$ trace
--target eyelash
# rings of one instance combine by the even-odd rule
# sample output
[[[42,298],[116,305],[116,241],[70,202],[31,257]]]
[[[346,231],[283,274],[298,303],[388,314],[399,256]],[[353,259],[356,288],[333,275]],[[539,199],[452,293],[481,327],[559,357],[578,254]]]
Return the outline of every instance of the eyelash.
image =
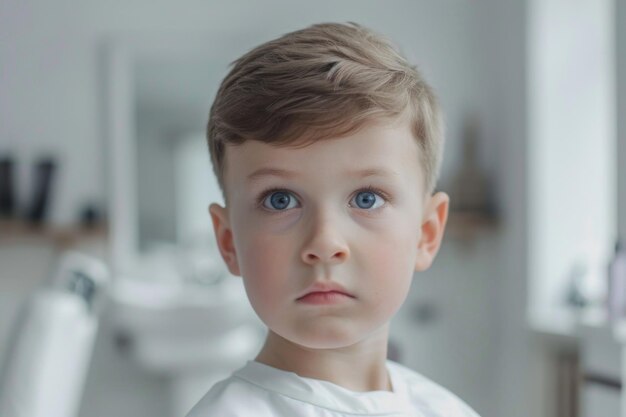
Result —
[[[275,187],[270,187],[261,192],[256,202],[257,207],[271,212],[280,212],[285,210],[270,210],[266,209],[263,205],[264,200],[271,194],[275,192],[284,192],[292,194],[289,190],[283,188]],[[384,199],[385,203],[391,203],[392,200],[388,193],[376,187],[370,185],[356,190],[355,194],[362,192],[370,192],[374,193],[378,195]],[[373,210],[363,209],[362,210],[371,211]],[[384,207],[384,205],[378,208],[379,209]]]

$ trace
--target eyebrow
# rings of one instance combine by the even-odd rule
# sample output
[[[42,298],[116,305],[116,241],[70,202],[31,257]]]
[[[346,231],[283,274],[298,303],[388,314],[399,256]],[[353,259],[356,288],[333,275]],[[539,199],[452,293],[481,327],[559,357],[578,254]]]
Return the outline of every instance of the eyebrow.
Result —
[[[260,168],[247,176],[247,180],[249,183],[257,181],[262,177],[271,176],[275,176],[285,178],[293,178],[298,177],[299,174],[293,171],[275,168],[271,168]],[[393,177],[399,177],[400,175],[398,172],[381,168],[365,168],[367,169],[354,170],[345,172],[346,175],[354,177],[363,178],[372,176]]]

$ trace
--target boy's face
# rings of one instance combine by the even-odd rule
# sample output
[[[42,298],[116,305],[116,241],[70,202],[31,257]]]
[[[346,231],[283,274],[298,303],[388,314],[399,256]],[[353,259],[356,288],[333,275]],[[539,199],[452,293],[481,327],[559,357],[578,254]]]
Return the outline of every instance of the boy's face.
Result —
[[[309,348],[336,348],[348,346],[364,340],[387,324],[403,303],[408,293],[414,271],[427,270],[438,250],[447,219],[448,197],[444,192],[425,197],[423,174],[419,166],[419,148],[406,122],[370,124],[351,136],[323,140],[299,149],[273,146],[255,141],[227,147],[225,181],[229,205],[227,209],[212,203],[210,210],[219,248],[232,274],[242,276],[252,307],[270,330],[290,341]],[[299,299],[315,281],[339,283],[352,295],[330,304],[309,304]]]

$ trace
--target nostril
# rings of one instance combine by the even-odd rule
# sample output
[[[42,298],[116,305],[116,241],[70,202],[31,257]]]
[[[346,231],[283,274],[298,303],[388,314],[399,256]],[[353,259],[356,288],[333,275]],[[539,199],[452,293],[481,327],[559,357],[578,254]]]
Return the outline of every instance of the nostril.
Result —
[[[321,257],[314,254],[309,254],[309,259],[314,260],[319,260],[323,259],[329,262],[338,261],[345,261],[347,258],[347,253],[344,251],[339,251],[327,257]]]
[[[347,259],[346,258],[346,253],[342,251],[337,253],[333,256],[333,258],[337,258],[341,260]]]

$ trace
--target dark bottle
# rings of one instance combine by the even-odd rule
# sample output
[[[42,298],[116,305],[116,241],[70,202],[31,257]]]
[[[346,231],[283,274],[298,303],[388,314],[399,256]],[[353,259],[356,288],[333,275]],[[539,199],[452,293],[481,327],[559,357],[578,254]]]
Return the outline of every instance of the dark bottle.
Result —
[[[37,163],[35,167],[34,185],[32,197],[28,210],[27,215],[28,220],[35,224],[40,224],[44,222],[50,204],[53,180],[57,163],[52,158],[44,158]]]
[[[14,216],[15,207],[16,203],[15,199],[14,176],[14,161],[9,156],[0,158],[0,218],[10,218]]]

